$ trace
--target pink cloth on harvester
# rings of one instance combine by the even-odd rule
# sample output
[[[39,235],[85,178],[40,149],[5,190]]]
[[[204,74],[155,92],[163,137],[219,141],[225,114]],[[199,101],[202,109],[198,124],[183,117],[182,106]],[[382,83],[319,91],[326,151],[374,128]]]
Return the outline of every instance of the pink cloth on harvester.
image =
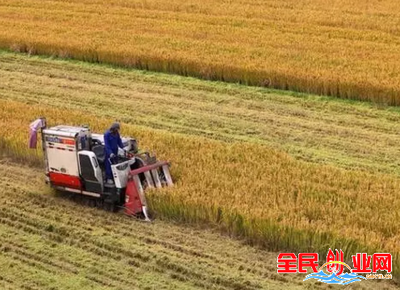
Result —
[[[37,132],[42,126],[42,119],[38,119],[36,120],[30,124],[29,139],[29,148],[34,149],[36,148],[37,144]]]

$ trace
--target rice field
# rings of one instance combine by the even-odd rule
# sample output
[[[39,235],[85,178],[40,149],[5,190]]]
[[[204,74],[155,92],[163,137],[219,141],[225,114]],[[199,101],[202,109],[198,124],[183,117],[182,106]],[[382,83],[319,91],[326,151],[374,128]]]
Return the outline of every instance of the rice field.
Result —
[[[219,82],[206,82],[191,78],[140,71],[116,69],[108,66],[91,65],[83,62],[60,61],[47,58],[29,57],[0,51],[0,92],[1,98],[29,104],[42,104],[67,110],[76,110],[108,118],[116,118],[121,121],[143,127],[190,135],[201,136],[217,140],[231,142],[237,141],[264,144],[272,148],[289,153],[297,159],[362,171],[400,174],[400,152],[395,145],[400,143],[400,117],[398,108],[359,102],[335,100],[331,98],[236,85]]]
[[[125,290],[146,289],[218,289],[222,290],[235,289],[253,290],[262,289],[301,289],[301,277],[276,275],[276,254],[254,249],[223,237],[206,229],[187,228],[160,221],[151,224],[143,223],[119,214],[115,214],[86,206],[81,203],[66,196],[52,194],[45,187],[42,179],[43,175],[36,167],[32,169],[0,158],[0,261],[2,268],[0,275],[0,288],[6,290],[14,289],[21,290],[79,289],[83,290],[94,289],[110,290],[115,289]],[[370,289],[376,283],[371,283],[363,289]],[[393,287],[385,283],[389,290]],[[26,182],[21,182],[22,175]]]
[[[0,147],[3,153],[25,164],[40,165],[40,151],[29,151],[26,147],[27,124],[36,117],[45,115],[51,124],[90,124],[94,131],[102,132],[116,118],[122,121],[122,134],[137,137],[142,147],[154,150],[161,159],[172,161],[172,173],[177,185],[173,188],[147,193],[151,206],[157,213],[159,218],[187,223],[212,225],[229,235],[243,238],[248,242],[275,251],[290,249],[297,251],[310,250],[326,255],[327,247],[343,248],[347,260],[352,253],[363,251],[372,252],[387,251],[393,253],[395,274],[399,265],[399,205],[400,180],[394,162],[381,161],[374,165],[379,158],[368,146],[369,142],[379,142],[382,152],[397,152],[391,142],[395,142],[396,122],[400,112],[392,108],[374,107],[370,104],[346,102],[339,100],[309,96],[279,96],[279,92],[250,88],[242,89],[235,86],[191,80],[185,83],[175,79],[168,84],[166,76],[98,66],[76,63],[2,53],[0,72],[3,81],[0,85]],[[360,139],[367,153],[364,161],[350,153],[346,165],[337,153],[327,166],[322,159],[312,158],[305,163],[301,150],[296,158],[283,148],[293,141],[282,136],[273,140],[263,139],[264,134],[246,136],[240,135],[240,122],[226,131],[212,116],[225,116],[209,108],[219,101],[239,105],[241,99],[243,104],[236,107],[238,116],[251,116],[245,107],[277,108],[282,101],[291,102],[290,112],[305,120],[291,124],[307,124],[307,116],[312,113],[321,116],[315,120],[319,126],[315,130],[331,126],[334,130],[325,132],[327,138],[321,138],[321,145],[315,152],[335,149],[343,153],[352,139],[352,134],[337,134],[346,127],[349,132],[375,137]],[[329,117],[331,110],[340,110],[339,121],[346,116],[353,122],[333,124]],[[193,102],[191,106],[184,103],[170,111],[169,101],[174,99],[178,103],[185,90],[187,102]],[[292,132],[300,147],[307,138],[294,127]],[[201,113],[202,120],[197,127],[185,122]],[[275,122],[284,125],[289,116],[276,114]],[[170,120],[164,127],[160,124],[166,117],[160,111],[170,112]],[[266,123],[264,127],[274,132],[273,124]],[[186,117],[173,119],[174,114],[180,116],[186,112]],[[335,140],[336,147],[330,148],[330,140]],[[278,148],[272,148],[269,142],[276,142]],[[236,111],[224,113],[235,117]],[[388,137],[385,142],[379,141],[382,136]],[[371,165],[360,169],[362,163]],[[287,122],[283,129],[290,128]],[[353,117],[353,112],[361,112]],[[227,124],[234,123],[226,119]]]
[[[230,290],[287,289],[291,290],[304,289],[303,275],[276,274],[276,261],[277,253],[256,249],[220,235],[209,229],[179,226],[159,220],[151,224],[139,222],[120,214],[111,213],[86,206],[80,201],[66,195],[50,193],[42,181],[43,174],[35,168],[31,168],[0,158],[0,260],[2,267],[0,274],[0,288],[6,290],[45,290],[56,289],[60,290],[75,289],[87,290],[91,289],[112,290],[172,289],[193,290],[209,289]],[[359,285],[349,285],[347,289],[384,289],[389,290],[396,289],[395,285],[384,282],[367,281]],[[319,285],[309,281],[307,285],[308,289],[329,289],[329,286]],[[30,182],[21,182],[21,176]]]
[[[0,48],[32,54],[44,54],[110,64],[232,82],[363,100],[371,100],[381,104],[399,105],[400,80],[399,39],[400,10],[397,0],[356,0],[350,1],[336,0],[332,1],[316,0],[270,0],[266,1],[248,0],[235,1],[163,0],[148,1],[142,0],[67,0],[1,0],[0,5]]]

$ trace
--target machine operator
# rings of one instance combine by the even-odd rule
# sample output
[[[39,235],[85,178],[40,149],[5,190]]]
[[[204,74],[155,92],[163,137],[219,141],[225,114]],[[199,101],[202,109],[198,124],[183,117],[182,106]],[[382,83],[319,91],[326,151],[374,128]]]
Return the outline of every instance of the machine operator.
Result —
[[[118,148],[123,149],[123,144],[119,133],[120,127],[120,123],[113,123],[110,128],[106,131],[104,135],[105,155],[105,164],[106,182],[109,184],[114,184],[112,171],[111,166],[111,162],[118,162],[117,157],[118,159]]]

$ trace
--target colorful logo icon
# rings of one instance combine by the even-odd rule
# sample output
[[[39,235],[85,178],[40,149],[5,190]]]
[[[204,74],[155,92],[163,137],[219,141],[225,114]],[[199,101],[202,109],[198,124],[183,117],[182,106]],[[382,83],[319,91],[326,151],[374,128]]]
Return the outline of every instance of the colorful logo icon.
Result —
[[[324,265],[320,267],[318,272],[307,275],[305,279],[302,281],[305,281],[309,279],[316,279],[320,282],[326,283],[329,284],[335,284],[346,285],[355,282],[367,279],[364,276],[358,275],[354,273],[351,273],[352,270],[349,265],[343,262],[339,261],[331,261],[324,264]],[[335,271],[332,273],[327,274],[322,270],[325,266],[332,265],[332,264],[336,264],[344,266],[351,271],[350,272],[350,273],[340,273]]]

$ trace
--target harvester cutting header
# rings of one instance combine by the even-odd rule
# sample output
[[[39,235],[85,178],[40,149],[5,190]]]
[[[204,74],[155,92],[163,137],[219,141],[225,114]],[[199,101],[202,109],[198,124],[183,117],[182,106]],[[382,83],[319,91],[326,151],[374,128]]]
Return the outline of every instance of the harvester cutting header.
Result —
[[[104,135],[91,133],[90,129],[86,126],[78,127],[61,125],[47,128],[46,118],[41,118],[30,124],[30,137],[29,144],[30,148],[36,148],[37,132],[41,131],[42,146],[45,164],[46,183],[55,189],[77,193],[95,198],[97,203],[104,204],[114,211],[119,207],[124,207],[126,215],[143,216],[147,221],[149,219],[144,191],[147,188],[159,188],[174,185],[169,170],[169,163],[165,161],[157,161],[156,157],[144,152],[139,151],[136,140],[132,138],[120,138],[119,133],[119,123],[114,123]]]

